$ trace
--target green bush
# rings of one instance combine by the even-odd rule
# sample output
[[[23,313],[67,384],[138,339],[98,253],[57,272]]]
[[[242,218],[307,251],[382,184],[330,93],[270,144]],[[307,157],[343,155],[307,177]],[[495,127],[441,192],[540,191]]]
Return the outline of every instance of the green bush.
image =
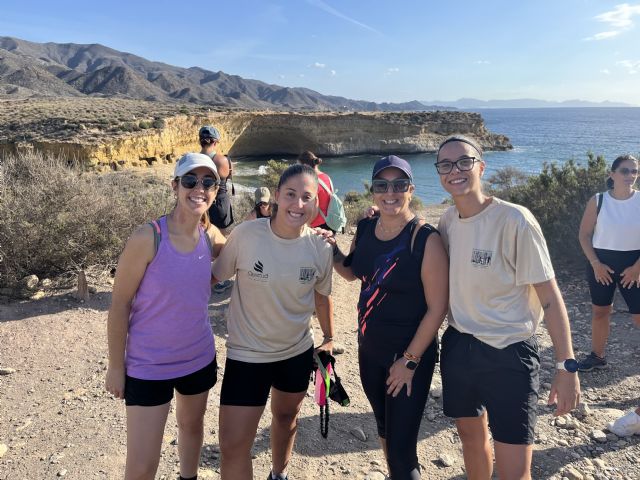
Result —
[[[112,266],[117,260],[126,240],[137,226],[168,212],[173,205],[173,196],[169,185],[153,176],[144,176],[130,172],[115,172],[101,175],[84,171],[65,159],[33,153],[0,158],[0,286],[12,286],[28,273],[46,277],[90,266]]]
[[[595,193],[605,190],[605,181],[607,177],[607,165],[603,156],[596,156],[590,151],[587,155],[587,163],[584,167],[571,159],[561,166],[554,164],[544,164],[542,172],[538,175],[530,176],[523,183],[492,191],[495,195],[507,201],[525,206],[533,213],[539,222],[544,233],[551,255],[555,262],[568,262],[572,263],[583,260],[583,256],[578,239],[579,226],[586,203]]]
[[[288,163],[271,159],[267,163],[266,170],[266,174],[262,180],[262,186],[266,186],[270,190],[272,197],[277,189],[280,177],[285,170],[291,165]]]
[[[145,129],[149,129],[153,127],[153,122],[146,120],[141,120],[138,124],[139,128],[144,130]]]

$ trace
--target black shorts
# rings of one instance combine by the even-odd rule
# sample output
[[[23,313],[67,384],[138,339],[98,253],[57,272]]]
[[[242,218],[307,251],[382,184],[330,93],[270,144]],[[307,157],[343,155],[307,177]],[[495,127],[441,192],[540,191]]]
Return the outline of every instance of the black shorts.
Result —
[[[586,273],[591,296],[592,304],[596,306],[607,306],[612,305],[616,287],[617,286],[628,307],[631,314],[640,314],[640,287],[636,283],[630,288],[623,287],[621,283],[621,273],[628,267],[634,264],[640,257],[640,250],[628,251],[618,251],[599,249],[594,249],[598,258],[602,263],[610,267],[615,271],[611,275],[613,282],[608,285],[604,285],[596,281],[594,271],[591,265],[587,263]]]
[[[219,193],[208,211],[211,223],[220,229],[225,229],[234,223],[231,201],[231,197],[226,193]]]
[[[494,440],[508,444],[532,444],[534,439],[534,429],[536,420],[539,384],[539,363],[538,346],[535,336],[502,349],[495,348],[477,339],[473,335],[461,333],[450,326],[442,337],[441,368],[443,391],[443,410],[445,415],[453,418],[478,417],[487,409],[489,425]]]
[[[299,355],[280,361],[265,363],[252,363],[234,360],[227,358],[225,368],[221,390],[220,399],[221,405],[242,406],[265,406],[272,386],[278,390],[289,393],[305,392],[308,387],[313,366],[313,346],[311,348]]]
[[[202,393],[211,389],[215,384],[217,380],[217,361],[215,356],[213,361],[208,365],[201,369],[185,376],[172,379],[162,380],[148,380],[131,377],[127,375],[125,378],[125,405],[130,406],[156,406],[165,404],[171,401],[174,389],[183,395],[194,395]]]

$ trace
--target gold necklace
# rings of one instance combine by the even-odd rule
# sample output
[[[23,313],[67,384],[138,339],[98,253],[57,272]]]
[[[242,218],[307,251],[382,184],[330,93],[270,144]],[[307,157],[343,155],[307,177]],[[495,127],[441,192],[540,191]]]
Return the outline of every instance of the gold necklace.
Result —
[[[391,229],[385,229],[381,222],[381,218],[378,218],[377,224],[381,231],[386,234],[394,233],[400,230],[406,226],[406,223],[395,228]]]

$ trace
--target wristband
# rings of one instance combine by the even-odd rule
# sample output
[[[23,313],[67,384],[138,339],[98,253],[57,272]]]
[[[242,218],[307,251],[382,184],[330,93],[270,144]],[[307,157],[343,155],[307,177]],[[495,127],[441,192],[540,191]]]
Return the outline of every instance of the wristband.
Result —
[[[403,355],[405,359],[412,361],[416,363],[419,363],[421,359],[421,357],[415,356],[408,352],[409,351],[404,351]]]

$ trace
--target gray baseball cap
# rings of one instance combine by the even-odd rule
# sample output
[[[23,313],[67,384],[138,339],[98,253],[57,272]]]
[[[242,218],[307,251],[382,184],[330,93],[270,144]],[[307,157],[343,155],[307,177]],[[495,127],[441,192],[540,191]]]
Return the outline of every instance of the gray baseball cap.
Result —
[[[199,131],[199,137],[200,139],[211,138],[215,140],[220,140],[221,136],[220,133],[215,127],[211,126],[203,126]]]

